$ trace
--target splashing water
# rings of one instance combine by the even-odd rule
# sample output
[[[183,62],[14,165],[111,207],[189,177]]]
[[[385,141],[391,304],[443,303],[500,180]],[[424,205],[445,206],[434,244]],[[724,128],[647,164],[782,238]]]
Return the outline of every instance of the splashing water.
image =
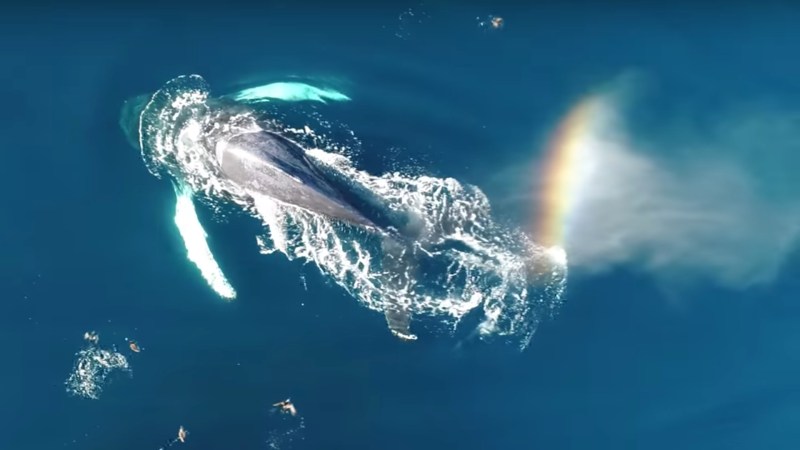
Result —
[[[288,258],[312,263],[365,306],[375,311],[386,312],[389,307],[400,305],[414,317],[427,317],[453,331],[464,316],[474,310],[483,314],[477,330],[481,337],[498,336],[510,339],[525,349],[541,318],[558,310],[566,280],[566,265],[530,240],[520,231],[503,227],[493,220],[488,199],[477,187],[462,184],[451,178],[437,178],[396,172],[375,176],[357,169],[344,148],[333,143],[334,139],[318,136],[312,127],[292,128],[249,107],[226,104],[222,108],[209,99],[209,87],[199,75],[177,77],[149,98],[138,118],[138,141],[147,168],[158,178],[166,174],[204,197],[218,212],[227,205],[235,205],[259,219],[265,225],[265,233],[256,239],[263,254],[282,253]],[[389,211],[406,213],[413,218],[420,237],[408,249],[415,262],[399,268],[388,264],[383,254],[379,235],[264,196],[247,193],[221,175],[215,156],[204,145],[209,136],[219,133],[263,129],[280,133],[305,145],[315,145],[306,154],[327,174],[344,180],[382,202]]]
[[[271,421],[272,428],[269,433],[266,443],[268,449],[279,450],[289,450],[296,442],[305,440],[305,432],[306,426],[303,416],[293,417],[282,413],[280,418]]]
[[[116,372],[130,373],[130,368],[126,357],[113,349],[106,349],[91,345],[76,352],[76,358],[73,369],[65,383],[67,392],[72,395],[90,399],[98,399],[106,382]]]

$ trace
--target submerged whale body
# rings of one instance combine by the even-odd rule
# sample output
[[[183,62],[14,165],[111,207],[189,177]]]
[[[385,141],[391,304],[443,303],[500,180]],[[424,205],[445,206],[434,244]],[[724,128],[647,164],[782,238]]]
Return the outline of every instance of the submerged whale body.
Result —
[[[316,164],[306,155],[306,151],[298,144],[274,131],[259,126],[239,128],[227,126],[227,121],[242,109],[242,105],[230,100],[209,100],[216,112],[208,115],[208,122],[203,125],[208,131],[198,141],[215,161],[220,175],[252,196],[259,195],[268,197],[281,203],[316,213],[366,229],[381,235],[385,269],[390,272],[389,283],[396,277],[399,284],[407,269],[414,264],[409,245],[418,236],[413,230],[413,218],[394,220],[369,205],[375,200],[359,195],[355,186],[351,186]],[[142,114],[151,99],[151,95],[142,95],[124,102],[119,123],[130,143],[144,152],[140,138]],[[391,332],[402,339],[417,339],[410,331],[410,314],[405,306],[390,300],[384,312]]]

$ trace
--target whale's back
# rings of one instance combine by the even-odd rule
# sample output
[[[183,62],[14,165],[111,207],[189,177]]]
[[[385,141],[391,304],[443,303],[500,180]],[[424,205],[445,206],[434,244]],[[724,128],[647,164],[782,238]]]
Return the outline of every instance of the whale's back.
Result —
[[[239,134],[217,142],[215,151],[222,172],[226,177],[252,194],[260,194],[290,205],[352,223],[370,227],[376,226],[361,213],[347,203],[340,192],[328,182],[305,154],[304,150],[296,144],[277,134],[262,130]]]

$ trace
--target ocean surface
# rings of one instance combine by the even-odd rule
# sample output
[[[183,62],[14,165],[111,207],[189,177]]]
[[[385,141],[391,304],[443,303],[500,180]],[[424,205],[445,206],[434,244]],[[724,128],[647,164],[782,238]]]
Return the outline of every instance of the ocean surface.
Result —
[[[634,7],[630,2],[528,6],[389,4],[368,7],[262,3],[245,9],[178,6],[160,14],[142,7],[46,7],[12,11],[0,16],[0,135],[3,139],[2,290],[0,333],[4,347],[0,377],[0,448],[10,450],[69,449],[102,450],[211,449],[797,449],[800,444],[800,255],[797,250],[800,109],[798,8],[750,2],[715,9],[678,3]],[[194,202],[212,252],[238,297],[228,302],[214,292],[191,261],[175,223],[175,191],[168,179],[153,177],[118,125],[123,100],[160,89],[170,78],[199,73],[216,95],[297,78],[347,94],[351,101],[307,102],[293,111],[318,113],[312,123],[334,122],[332,139],[352,148],[353,165],[376,176],[392,171],[454,179],[481,189],[491,203],[493,218],[507,227],[532,232],[544,211],[535,202],[551,135],[576,102],[600,89],[621,89],[636,105],[626,119],[638,141],[660,144],[647,146],[655,167],[667,160],[705,169],[674,177],[703,197],[703,174],[723,166],[752,174],[753,196],[721,198],[733,206],[769,203],[772,209],[723,209],[715,226],[661,240],[645,225],[628,223],[643,236],[624,257],[600,250],[573,264],[566,241],[569,273],[564,292],[525,348],[504,339],[474,339],[468,327],[452,334],[415,328],[420,338],[407,343],[391,336],[382,313],[367,308],[314,266],[278,253],[261,254],[255,240],[264,225],[232,209],[221,216],[200,201]],[[101,348],[117,348],[131,369],[111,374],[96,400],[74,395],[66,386],[87,331],[97,331]],[[297,405],[297,417],[281,414],[271,405],[288,397]],[[588,192],[601,192],[604,180],[621,179],[610,165]],[[735,283],[771,263],[770,269],[754,283]],[[721,236],[725,252],[702,244]],[[190,432],[183,443],[174,441],[180,425]],[[616,216],[614,204],[593,220]],[[502,17],[502,27],[491,27],[491,16]],[[654,204],[665,215],[674,203]],[[687,247],[661,257],[681,241]],[[128,351],[132,339],[142,351]]]

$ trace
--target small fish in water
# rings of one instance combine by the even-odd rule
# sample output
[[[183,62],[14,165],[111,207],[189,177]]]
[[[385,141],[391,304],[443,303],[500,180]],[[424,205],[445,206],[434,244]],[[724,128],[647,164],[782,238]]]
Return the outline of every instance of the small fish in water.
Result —
[[[291,414],[292,416],[296,416],[297,412],[296,408],[292,403],[290,399],[288,399],[276,403],[272,405],[280,408],[281,412]]]
[[[97,345],[99,341],[99,335],[94,331],[86,331],[84,335],[84,340],[85,340],[95,345]]]

